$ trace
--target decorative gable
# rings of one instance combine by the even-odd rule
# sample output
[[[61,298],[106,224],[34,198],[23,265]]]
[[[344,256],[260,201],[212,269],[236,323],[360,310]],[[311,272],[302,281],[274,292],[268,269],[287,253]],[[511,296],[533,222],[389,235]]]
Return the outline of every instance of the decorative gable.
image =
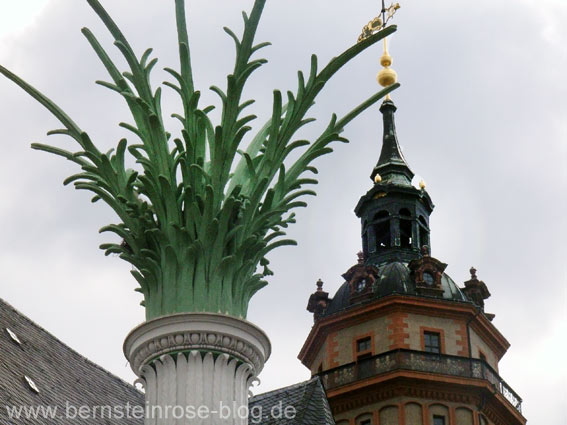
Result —
[[[419,259],[411,261],[408,266],[411,272],[411,275],[416,285],[416,292],[421,295],[436,296],[441,297],[444,291],[441,284],[441,279],[447,266],[448,265],[430,256],[429,249],[426,245],[422,249],[422,257]]]

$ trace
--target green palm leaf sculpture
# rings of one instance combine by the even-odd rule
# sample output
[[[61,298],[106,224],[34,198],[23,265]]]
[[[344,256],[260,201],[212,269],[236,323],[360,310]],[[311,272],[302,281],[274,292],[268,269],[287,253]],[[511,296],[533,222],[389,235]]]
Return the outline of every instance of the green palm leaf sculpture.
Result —
[[[129,64],[129,71],[121,73],[91,31],[85,27],[82,32],[104,65],[112,81],[97,83],[118,93],[127,102],[134,124],[120,123],[139,139],[135,145],[122,138],[112,152],[102,153],[80,127],[55,104],[33,87],[3,67],[0,72],[17,84],[44,106],[59,120],[63,127],[47,134],[64,134],[75,140],[79,147],[76,153],[43,144],[32,144],[33,148],[61,156],[77,164],[82,171],[65,179],[65,184],[73,183],[76,188],[94,192],[93,203],[101,199],[115,211],[120,221],[102,228],[100,232],[114,232],[123,242],[100,245],[107,255],[115,253],[133,266],[133,274],[143,295],[147,319],[180,312],[217,312],[245,318],[250,298],[266,284],[265,277],[271,274],[266,255],[279,246],[296,244],[292,240],[284,239],[286,227],[294,221],[294,208],[306,206],[303,197],[316,193],[306,188],[318,182],[307,174],[318,173],[312,164],[316,158],[332,151],[328,144],[335,141],[348,142],[340,135],[346,125],[362,112],[398,86],[393,85],[375,94],[341,119],[334,116],[320,136],[312,141],[294,139],[296,131],[313,120],[306,116],[317,96],[332,76],[344,65],[364,50],[396,30],[392,25],[370,36],[331,60],[322,70],[318,69],[317,57],[313,54],[308,78],[299,71],[297,92],[288,92],[286,102],[279,91],[273,91],[273,108],[271,119],[252,137],[248,138],[255,115],[244,115],[244,109],[255,101],[242,99],[245,85],[252,73],[265,63],[266,59],[253,59],[253,54],[270,43],[255,44],[254,38],[266,0],[256,0],[249,16],[244,12],[244,29],[241,39],[225,27],[236,46],[235,68],[227,78],[226,90],[213,86],[222,103],[222,117],[215,127],[208,115],[213,107],[199,107],[200,92],[194,89],[184,0],[175,0],[180,70],[166,69],[174,82],[165,82],[182,100],[183,112],[174,116],[181,122],[182,129],[176,138],[164,128],[161,104],[162,88],[152,89],[149,76],[157,61],[149,48],[139,59],[117,25],[97,0],[86,0],[114,37],[114,43]],[[126,168],[125,158],[127,151],[135,159],[138,170]],[[289,165],[285,159],[297,149],[302,149],[298,159]]]

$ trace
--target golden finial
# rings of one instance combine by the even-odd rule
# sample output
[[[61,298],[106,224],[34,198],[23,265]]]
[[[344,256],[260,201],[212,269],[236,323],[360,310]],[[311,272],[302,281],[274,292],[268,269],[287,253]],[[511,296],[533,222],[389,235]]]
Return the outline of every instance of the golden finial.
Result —
[[[426,182],[422,179],[419,183],[419,187],[423,190],[425,190],[426,186]]]
[[[377,184],[381,182],[382,182],[382,176],[381,178],[380,174],[376,174],[374,178],[374,182]]]
[[[384,87],[387,87],[397,82],[397,73],[391,67],[393,60],[388,51],[387,45],[387,41],[388,40],[384,39],[384,51],[380,59],[380,64],[384,67],[379,72],[377,76],[377,80],[380,85]],[[389,96],[386,98],[389,99]]]
[[[382,9],[380,15],[371,20],[363,29],[357,41],[360,42],[377,32],[386,27],[389,20],[392,19],[396,12],[400,7],[399,3],[393,3],[386,9],[384,0],[382,0]],[[388,52],[387,39],[384,37],[384,52],[380,59],[380,63],[383,68],[377,75],[377,80],[380,85],[384,87],[387,87],[397,82],[397,74],[391,67],[393,61]],[[390,100],[389,94],[385,99]]]

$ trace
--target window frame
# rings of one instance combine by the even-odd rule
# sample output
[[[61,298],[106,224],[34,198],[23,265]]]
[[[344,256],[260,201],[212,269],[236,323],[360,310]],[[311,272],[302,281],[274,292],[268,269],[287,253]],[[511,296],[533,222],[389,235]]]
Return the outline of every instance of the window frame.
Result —
[[[422,351],[428,353],[441,355],[446,354],[445,349],[445,342],[444,331],[443,329],[426,327],[420,327],[421,341],[421,347]],[[426,345],[426,334],[437,334],[439,338],[439,352],[433,351],[428,351],[428,345]]]
[[[353,355],[354,361],[358,361],[374,356],[374,333],[367,333],[367,334],[359,335],[354,338],[353,343]],[[359,350],[359,344],[363,341],[368,341],[369,348],[365,350]]]
[[[424,351],[430,353],[437,354],[441,354],[441,333],[437,332],[424,331]]]

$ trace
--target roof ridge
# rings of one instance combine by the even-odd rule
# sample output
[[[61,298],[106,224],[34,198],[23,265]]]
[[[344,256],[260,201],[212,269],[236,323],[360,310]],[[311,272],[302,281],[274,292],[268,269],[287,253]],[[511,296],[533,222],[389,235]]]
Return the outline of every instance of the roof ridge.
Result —
[[[3,304],[21,317],[34,327],[45,333],[59,344],[79,357],[83,361],[108,375],[120,384],[136,391],[141,394],[144,394],[134,386],[118,376],[112,373],[80,353],[61,340],[42,326],[41,326],[17,309],[12,305],[2,298],[0,298],[0,306]]]
[[[315,391],[318,387],[318,385],[313,386],[310,384],[314,383],[316,384],[320,382],[317,376],[312,379],[305,385],[304,390],[302,397],[302,403],[307,401],[306,406],[310,405],[313,400],[313,395]],[[294,418],[299,424],[303,423],[303,419],[305,416],[307,409],[307,407],[300,412],[300,416]]]
[[[254,401],[258,401],[268,397],[273,394],[291,390],[299,388],[303,386],[306,386],[310,384],[315,381],[317,381],[320,379],[316,376],[305,381],[285,387],[280,388],[268,391],[254,396],[250,398],[250,402]]]

